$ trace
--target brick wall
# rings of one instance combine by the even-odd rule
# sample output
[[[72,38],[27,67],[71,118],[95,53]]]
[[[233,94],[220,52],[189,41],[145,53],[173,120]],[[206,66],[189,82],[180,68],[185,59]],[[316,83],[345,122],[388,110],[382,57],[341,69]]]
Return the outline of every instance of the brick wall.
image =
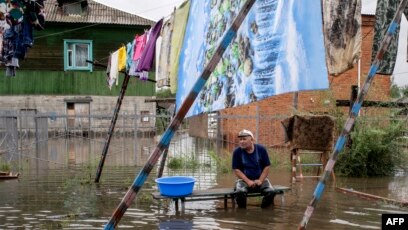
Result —
[[[344,107],[340,108],[335,106],[338,99],[349,100],[351,93],[351,85],[358,85],[358,63],[353,68],[337,76],[329,76],[329,80],[330,88],[328,90],[299,92],[298,97],[297,113],[314,114],[328,114],[332,115],[336,114],[340,111],[346,117],[348,113],[348,108]],[[294,93],[287,93],[259,101],[248,105],[227,109],[220,111],[220,115],[256,115],[258,106],[258,111],[261,116],[276,116],[280,115],[289,116],[294,113]],[[361,67],[360,86],[363,86],[368,72],[371,65],[371,51],[373,40],[375,16],[363,16],[362,31],[362,36],[361,59],[360,63]],[[260,123],[258,127],[259,135],[258,142],[270,147],[277,146],[282,146],[284,142],[284,132],[280,125],[280,119],[260,119]],[[391,78],[387,75],[376,75],[365,100],[390,101]],[[235,119],[233,121],[222,121],[222,130],[227,142],[232,143],[237,142],[236,133],[241,129],[245,128],[256,132],[256,118],[250,121],[240,122]],[[369,109],[363,108],[361,115],[365,115],[367,110],[372,111],[366,115],[378,112],[381,113],[387,113],[389,109]]]

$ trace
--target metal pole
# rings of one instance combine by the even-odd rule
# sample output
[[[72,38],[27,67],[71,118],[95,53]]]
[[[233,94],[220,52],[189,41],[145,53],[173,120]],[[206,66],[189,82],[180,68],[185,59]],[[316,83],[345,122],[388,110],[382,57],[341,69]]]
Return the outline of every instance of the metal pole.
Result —
[[[117,100],[116,106],[114,112],[111,122],[110,126],[106,139],[97,171],[95,179],[95,182],[98,183],[101,175],[104,164],[109,147],[110,143],[118,116],[123,99],[125,94],[130,77],[127,73],[125,76],[119,96]]]
[[[306,209],[303,218],[298,227],[298,229],[305,229],[324,191],[326,182],[330,177],[338,156],[343,149],[345,145],[347,139],[358,115],[364,100],[364,97],[367,93],[382,60],[387,48],[390,43],[392,36],[396,31],[401,19],[402,12],[405,8],[407,6],[408,0],[402,0],[396,13],[393,20],[389,26],[386,34],[381,43],[380,49],[378,51],[375,59],[371,66],[365,82],[363,87],[360,91],[355,102],[354,103],[349,117],[345,123],[344,127],[341,134],[337,140],[335,147],[331,155],[329,160],[326,165],[325,170],[318,183],[313,194],[313,197]]]
[[[182,121],[193,103],[204,86],[209,77],[214,70],[226,49],[235,37],[238,29],[255,2],[255,0],[248,0],[242,8],[230,27],[226,32],[218,46],[214,54],[196,82],[166,130],[162,136],[160,141],[149,157],[148,161],[138,175],[109,220],[104,229],[108,230],[115,229],[127,209],[131,204],[159,158],[164,149],[168,148],[172,137],[182,122]]]
[[[138,124],[139,116],[137,114],[137,106],[135,103],[134,116],[134,142],[135,158],[136,162],[138,158],[139,145],[138,144],[139,139],[138,138]]]
[[[295,92],[293,95],[293,106],[292,115],[293,115],[297,114],[298,106],[298,92]]]
[[[217,124],[216,133],[216,153],[218,157],[221,153],[221,150],[223,146],[220,145],[223,143],[224,139],[222,135],[221,128],[221,123],[220,114],[217,110],[216,117],[216,121],[217,119],[216,126]]]
[[[259,126],[260,120],[260,112],[259,105],[257,105],[256,108],[256,143],[259,143],[259,130],[260,124]]]

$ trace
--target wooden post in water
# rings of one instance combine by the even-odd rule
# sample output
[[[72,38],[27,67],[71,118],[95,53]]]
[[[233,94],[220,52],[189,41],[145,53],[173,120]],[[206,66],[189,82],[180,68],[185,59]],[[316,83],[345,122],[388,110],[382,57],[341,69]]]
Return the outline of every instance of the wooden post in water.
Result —
[[[102,171],[106,157],[109,147],[112,135],[113,135],[114,130],[118,116],[124,96],[127,88],[130,77],[127,73],[125,76],[124,80],[122,84],[121,90],[118,98],[117,101],[114,112],[107,135],[99,164],[96,175],[95,179],[95,183],[99,183],[99,181]]]
[[[162,157],[160,164],[159,170],[157,176],[159,178],[161,178],[163,174],[164,168],[168,153],[168,148],[164,149]]]
[[[225,33],[214,54],[193,86],[193,87],[182,104],[166,130],[162,136],[160,141],[151,154],[145,165],[135,179],[127,192],[107,223],[104,228],[106,230],[111,230],[115,229],[127,209],[132,203],[140,189],[143,185],[149,174],[158,160],[163,151],[168,148],[171,140],[175,132],[182,122],[182,121],[210,76],[219,62],[226,49],[235,37],[238,29],[255,2],[255,0],[248,0],[242,7],[242,8],[234,20],[230,28]]]
[[[344,125],[342,132],[338,138],[334,149],[326,165],[324,173],[322,174],[313,194],[313,198],[309,203],[304,213],[304,215],[298,227],[300,230],[306,229],[308,223],[324,191],[326,183],[332,172],[339,154],[342,152],[349,136],[352,128],[358,115],[363,103],[365,95],[367,94],[385,53],[390,42],[397,29],[400,22],[402,13],[408,3],[408,0],[402,0],[392,21],[380,45],[380,47],[372,64],[363,87],[361,89],[353,105],[349,116]]]

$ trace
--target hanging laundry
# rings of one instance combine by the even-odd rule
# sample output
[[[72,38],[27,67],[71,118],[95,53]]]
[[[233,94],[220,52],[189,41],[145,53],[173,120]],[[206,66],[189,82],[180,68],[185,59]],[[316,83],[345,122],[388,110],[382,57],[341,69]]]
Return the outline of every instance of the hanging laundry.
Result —
[[[136,35],[135,38],[134,42],[135,44],[134,49],[134,53],[133,60],[139,60],[145,48],[147,42],[148,32],[146,32],[142,35]]]
[[[119,52],[118,50],[114,52],[110,55],[110,65],[109,78],[108,85],[110,89],[114,83],[118,81],[119,69],[118,71],[119,61]],[[118,84],[117,82],[116,84]]]
[[[137,68],[137,71],[150,71],[152,68],[153,63],[155,54],[155,47],[156,41],[160,33],[163,22],[163,18],[155,24],[151,30],[151,33],[149,34],[149,38],[147,43],[145,49],[144,49]]]
[[[156,45],[155,43],[156,48],[155,49],[155,59],[156,67],[155,71],[156,83],[156,87],[159,87],[158,83],[162,80],[161,77],[162,77],[161,75],[159,79],[159,71],[160,61],[160,57],[164,55],[159,54],[161,53],[162,36],[159,36],[156,40]]]
[[[0,0],[0,20],[5,20],[7,11],[7,7],[6,0]]]
[[[28,1],[27,14],[27,18],[28,18],[30,22],[36,30],[43,30],[45,27],[45,13],[44,0],[37,0],[35,1]]]
[[[3,37],[6,30],[10,28],[10,27],[6,21],[7,20],[0,20],[0,63],[2,63],[4,61],[3,56]]]
[[[382,41],[386,31],[394,16],[401,1],[399,0],[378,0],[376,10],[376,19],[374,33],[374,38],[372,50],[372,61],[374,60],[378,50],[379,50],[381,41]],[[398,46],[399,30],[400,26],[398,25],[396,33],[394,33],[386,52],[384,53],[383,60],[378,68],[377,73],[382,74],[391,75],[394,69],[396,60]],[[404,13],[407,17],[408,8],[404,8]]]
[[[130,42],[129,41],[127,45],[126,46],[126,71],[127,73],[130,69],[130,67],[132,63],[133,59],[132,60],[134,53],[134,48],[133,50],[134,45],[134,41]]]
[[[131,61],[129,70],[128,71],[129,76],[147,76],[147,73],[143,73],[143,71],[137,71],[137,68],[141,57],[144,50],[145,49],[148,38],[149,32],[148,33],[147,29],[143,35],[136,35],[133,41],[133,57]]]
[[[156,41],[160,34],[162,23],[163,25],[163,19],[160,19],[153,27],[151,30],[145,49],[144,49],[141,57],[140,58],[139,64],[137,67],[137,71],[150,71],[152,68],[154,57],[156,46]]]
[[[157,57],[156,65],[156,80],[158,83],[163,81],[168,82],[166,79],[169,79],[170,69],[171,64],[170,60],[171,42],[173,32],[174,22],[174,14],[175,13],[171,14],[170,18],[163,23],[161,34],[161,38],[157,39],[156,46],[156,59]]]
[[[361,0],[352,0],[348,1],[336,0],[330,1],[322,1],[324,38],[326,50],[326,61],[329,73],[335,75],[340,74],[347,70],[351,69],[356,62],[360,59],[361,41]]]
[[[137,67],[140,59],[138,60],[132,60],[132,62],[130,66],[130,68],[128,72],[129,76],[139,76],[140,74],[141,73],[137,71]]]
[[[10,61],[6,63],[6,76],[9,77],[15,77],[16,75],[16,69],[19,68],[19,60],[20,59],[12,57],[11,61]]]
[[[6,65],[6,76],[16,76],[16,69],[19,68],[19,63],[20,59],[25,59],[28,49],[32,47],[34,42],[33,35],[33,27],[37,29],[44,29],[45,21],[44,0],[0,0],[0,51],[1,49],[0,61]]]
[[[23,22],[22,37],[22,45],[27,48],[31,48],[33,45],[34,40],[33,37],[33,28],[31,23],[26,17]]]
[[[180,51],[184,40],[185,31],[189,14],[190,8],[190,1],[186,1],[177,9],[176,9],[174,22],[173,35],[171,41],[170,61],[171,65],[170,66],[170,72],[169,76],[170,80],[170,89],[173,94],[176,93],[178,81],[178,71]]]
[[[118,71],[120,71],[125,70],[126,66],[126,48],[127,47],[123,46],[118,49]]]
[[[3,39],[3,48],[2,52],[3,56],[3,62],[8,63],[6,62],[10,62],[13,57],[17,58],[22,59],[25,57],[27,47],[23,45],[23,28],[22,24],[16,24],[18,25],[13,25],[8,29],[4,32]]]
[[[12,1],[14,0],[10,1],[10,7],[6,15],[6,19],[10,25],[16,25],[22,23],[24,18],[24,14],[23,7],[24,7],[23,2],[21,2],[16,0]]]
[[[109,55],[108,60],[106,71],[106,82],[108,86],[110,88],[109,86],[111,85],[110,83],[110,79],[111,63],[111,55]]]

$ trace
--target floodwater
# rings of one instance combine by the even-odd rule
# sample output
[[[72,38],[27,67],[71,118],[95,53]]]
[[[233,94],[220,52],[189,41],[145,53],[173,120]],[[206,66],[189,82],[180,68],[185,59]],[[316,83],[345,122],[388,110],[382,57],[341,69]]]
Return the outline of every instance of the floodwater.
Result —
[[[99,184],[93,182],[103,145],[103,139],[93,140],[81,138],[49,139],[47,147],[42,146],[40,152],[29,150],[19,157],[20,179],[14,180],[0,181],[0,229],[101,229],[108,220],[148,157],[154,146],[153,140],[148,138],[135,140],[131,138],[113,140]],[[165,201],[159,203],[151,198],[151,193],[157,191],[154,181],[156,170],[152,171],[149,178],[133,203],[122,218],[119,224],[118,229],[296,229],[311,198],[317,183],[317,179],[306,179],[302,182],[290,183],[291,174],[289,169],[271,169],[270,178],[272,183],[291,187],[282,200],[280,196],[275,197],[275,205],[267,209],[260,209],[260,198],[250,198],[248,208],[244,210],[232,208],[230,203],[228,209],[223,209],[223,201],[207,201],[187,202],[185,212],[176,212],[173,204]],[[336,185],[330,181],[308,225],[308,229],[381,229],[381,213],[408,213],[408,208],[375,201],[370,201],[334,190]],[[197,180],[195,189],[203,189],[219,187],[232,187],[235,179],[234,175],[217,173],[215,163],[207,154],[207,145],[191,138],[186,143],[175,145],[169,151],[170,156],[176,152],[187,154],[196,149],[194,157],[200,162],[200,167],[194,169],[188,168],[177,170],[164,169],[164,175],[185,175],[194,176]],[[353,188],[354,190],[398,200],[408,200],[408,177],[403,174],[394,177],[361,179],[336,177],[337,187]]]

